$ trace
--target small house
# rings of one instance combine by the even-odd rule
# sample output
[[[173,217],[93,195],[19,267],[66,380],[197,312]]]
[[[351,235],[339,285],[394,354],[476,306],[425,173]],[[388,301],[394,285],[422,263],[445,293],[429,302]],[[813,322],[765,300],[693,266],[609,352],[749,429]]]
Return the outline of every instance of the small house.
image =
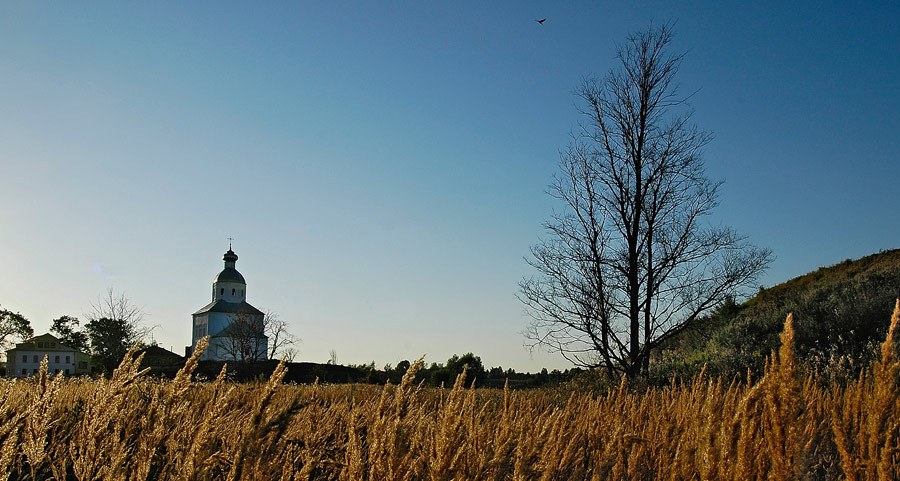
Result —
[[[7,350],[7,362],[6,369],[7,377],[28,377],[38,374],[41,363],[46,356],[48,360],[48,373],[53,374],[63,373],[65,376],[91,374],[93,366],[90,355],[60,342],[58,338],[48,333],[34,337],[16,345],[15,348]]]

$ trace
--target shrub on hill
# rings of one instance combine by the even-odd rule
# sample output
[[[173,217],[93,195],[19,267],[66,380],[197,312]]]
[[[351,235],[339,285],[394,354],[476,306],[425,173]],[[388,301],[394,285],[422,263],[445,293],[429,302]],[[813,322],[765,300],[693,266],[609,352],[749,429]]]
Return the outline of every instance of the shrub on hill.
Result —
[[[881,320],[890,314],[895,301],[900,295],[900,249],[878,253],[855,261],[848,260],[813,272],[768,289],[761,289],[757,295],[742,304],[733,303],[724,305],[656,353],[651,375],[652,382],[663,383],[674,376],[688,378],[699,372],[705,365],[709,374],[729,376],[761,375],[767,356],[778,346],[781,323],[788,313],[794,313],[798,359],[806,369],[815,370],[838,382],[854,377],[872,361],[873,348],[886,333],[886,327]]]

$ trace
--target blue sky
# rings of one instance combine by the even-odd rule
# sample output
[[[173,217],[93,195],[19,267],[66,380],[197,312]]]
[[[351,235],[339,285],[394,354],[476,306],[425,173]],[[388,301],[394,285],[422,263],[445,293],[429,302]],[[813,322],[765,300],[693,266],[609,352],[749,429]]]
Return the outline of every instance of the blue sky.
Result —
[[[528,321],[515,297],[517,280],[532,273],[523,260],[555,203],[544,192],[578,117],[572,92],[585,76],[602,75],[614,65],[615,43],[652,22],[676,21],[675,49],[688,51],[679,76],[684,93],[698,90],[691,100],[697,126],[716,134],[705,155],[709,177],[726,180],[713,222],[729,224],[778,256],[760,284],[769,286],[825,265],[900,246],[896,187],[900,174],[900,2],[863,3],[703,2],[576,2],[355,2],[281,3],[181,2],[1,3],[0,14],[0,306],[23,313],[41,333],[61,314],[83,316],[92,300],[111,286],[144,307],[156,341],[179,352],[190,342],[190,314],[208,302],[211,284],[232,235],[251,304],[278,312],[301,338],[300,360],[324,362],[333,348],[341,363],[392,363],[426,354],[431,363],[472,350],[488,365],[530,370],[568,366],[559,356],[525,351],[521,333]]]

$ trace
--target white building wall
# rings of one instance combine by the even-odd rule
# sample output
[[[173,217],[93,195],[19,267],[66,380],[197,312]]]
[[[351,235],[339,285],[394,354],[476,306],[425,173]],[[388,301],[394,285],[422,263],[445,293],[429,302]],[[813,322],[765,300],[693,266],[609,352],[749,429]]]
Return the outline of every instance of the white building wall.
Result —
[[[208,312],[209,320],[208,334],[211,336],[215,336],[220,334],[232,321],[232,315],[228,313],[216,312]]]
[[[231,350],[226,347],[232,342],[221,333],[234,321],[234,316],[239,315],[226,312],[215,312],[217,308],[227,311],[232,310],[238,310],[241,306],[224,306],[209,306],[209,310],[193,316],[193,324],[192,345],[195,350],[198,341],[205,336],[210,336],[210,344],[201,359],[206,360],[226,360],[231,357],[226,353]],[[212,295],[212,302],[223,301],[234,305],[246,302],[247,295],[245,282],[236,282],[243,277],[237,272],[228,269],[235,269],[236,256],[229,245],[229,250],[223,258],[225,270],[220,273],[213,282]],[[259,344],[264,358],[268,342],[267,337],[263,336],[259,338]]]
[[[193,315],[193,322],[192,346],[196,347],[198,341],[204,337],[208,334],[208,314],[201,314],[199,315]]]
[[[40,365],[45,355],[48,356],[48,372],[52,375],[61,372],[65,373],[68,369],[68,375],[74,375],[76,371],[76,360],[75,351],[28,351],[16,350],[15,372],[7,372],[8,377],[26,377],[36,375],[39,371]]]
[[[214,288],[213,295],[214,293],[213,301],[224,300],[227,302],[238,303],[246,299],[246,285],[241,283],[223,282],[216,282]]]
[[[226,337],[214,337],[210,339],[209,346],[201,359],[206,360],[226,361],[235,360],[231,354],[231,340]],[[266,360],[267,356],[268,338],[264,336],[257,339],[257,345],[261,356],[259,360]]]
[[[194,348],[201,337],[207,335],[211,335],[210,344],[203,356],[200,358],[203,360],[231,360],[232,358],[227,354],[230,350],[228,346],[230,341],[227,337],[219,336],[228,326],[233,320],[233,314],[218,312],[208,312],[201,315],[195,316],[194,321],[196,332],[203,333],[194,339]],[[261,352],[265,353],[268,347],[267,342],[268,338],[264,336],[259,340]]]

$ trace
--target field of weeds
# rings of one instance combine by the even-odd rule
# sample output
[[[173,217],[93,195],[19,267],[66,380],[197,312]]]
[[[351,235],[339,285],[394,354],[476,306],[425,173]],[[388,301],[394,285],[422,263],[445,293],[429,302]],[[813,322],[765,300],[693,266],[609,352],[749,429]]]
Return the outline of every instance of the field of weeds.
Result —
[[[151,480],[251,479],[256,480],[507,480],[708,479],[713,480],[792,479],[900,480],[900,409],[897,376],[900,369],[894,339],[900,308],[898,303],[879,359],[861,378],[844,386],[822,386],[813,375],[801,374],[792,351],[793,329],[788,316],[779,353],[768,365],[764,376],[749,385],[699,377],[686,384],[636,393],[624,386],[601,395],[557,390],[495,391],[466,388],[463,377],[450,389],[428,389],[412,383],[418,360],[399,386],[283,386],[284,366],[279,366],[268,383],[233,384],[220,375],[214,382],[191,382],[197,353],[173,381],[146,380],[138,370],[139,360],[125,360],[110,380],[68,380],[48,377],[45,366],[40,376],[26,381],[3,380],[0,389],[0,479]]]

